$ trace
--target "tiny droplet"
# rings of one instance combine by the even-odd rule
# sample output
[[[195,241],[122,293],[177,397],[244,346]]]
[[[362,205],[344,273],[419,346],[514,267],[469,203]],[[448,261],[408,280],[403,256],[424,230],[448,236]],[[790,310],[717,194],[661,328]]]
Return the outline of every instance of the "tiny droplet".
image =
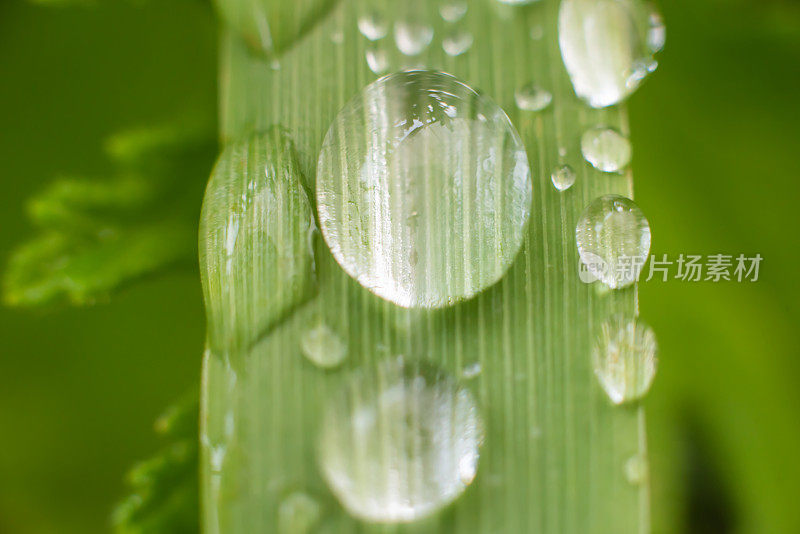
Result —
[[[551,180],[555,188],[560,191],[564,191],[570,188],[575,183],[576,177],[575,171],[568,165],[562,165],[555,169],[551,174]]]
[[[614,404],[620,404],[640,399],[647,393],[655,376],[657,361],[657,343],[652,329],[644,322],[637,318],[628,318],[619,314],[613,316],[601,326],[592,353],[592,362],[595,373],[603,389]]]
[[[581,138],[581,150],[584,157],[592,166],[603,172],[617,172],[627,166],[631,159],[632,152],[630,141],[616,130],[605,127],[595,127],[586,131]]]

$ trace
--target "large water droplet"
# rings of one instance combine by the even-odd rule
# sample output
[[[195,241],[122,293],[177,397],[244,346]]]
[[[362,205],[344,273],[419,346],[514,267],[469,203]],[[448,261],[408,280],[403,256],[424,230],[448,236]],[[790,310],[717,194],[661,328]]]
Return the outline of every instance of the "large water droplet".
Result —
[[[368,13],[359,17],[357,22],[358,28],[362,35],[371,41],[374,41],[382,38],[388,33],[388,25],[381,15],[377,13]]]
[[[562,165],[554,170],[551,174],[551,180],[555,188],[560,191],[564,191],[570,188],[575,183],[576,177],[575,171],[568,165]]]
[[[532,83],[523,86],[515,91],[515,100],[518,107],[523,110],[530,111],[541,111],[548,107],[552,101],[552,94],[548,91]]]
[[[585,209],[576,226],[576,240],[581,260],[592,275],[613,289],[629,286],[636,281],[649,253],[651,238],[649,223],[639,207],[630,199],[617,195],[608,195],[596,199]]]
[[[404,54],[410,56],[414,56],[419,54],[429,46],[432,40],[434,32],[431,26],[422,22],[408,21],[400,21],[395,24],[394,34],[397,47]]]
[[[443,371],[423,362],[407,362],[399,358],[382,361],[371,373],[356,374],[343,392],[328,404],[321,431],[319,453],[323,475],[337,498],[352,515],[370,521],[388,523],[413,521],[437,511],[457,498],[476,475],[479,450],[483,437],[482,423],[472,396]]]
[[[463,30],[457,30],[447,35],[442,41],[442,48],[449,56],[457,56],[462,54],[468,50],[473,44],[473,37],[470,32]]]
[[[655,336],[651,328],[641,320],[628,318],[621,315],[615,315],[602,325],[592,353],[594,371],[602,387],[615,405],[636,400],[644,396],[651,386],[656,370],[656,358],[657,346]]]
[[[614,129],[603,127],[595,127],[586,131],[581,138],[581,150],[584,157],[592,166],[604,172],[618,172],[630,163],[632,152],[630,141]]]
[[[364,286],[385,299],[405,307],[442,307],[470,297],[501,279],[521,246],[529,214],[531,195],[530,172],[524,146],[508,118],[496,104],[448,74],[425,71],[393,73],[372,83],[342,109],[327,133],[319,156],[317,176],[317,203],[322,233],[338,263]]]
[[[302,352],[307,359],[316,365],[323,368],[332,368],[341,364],[347,355],[347,347],[337,334],[329,327],[325,324],[319,324],[305,332],[300,342]]]
[[[321,516],[321,506],[314,498],[302,492],[293,492],[285,497],[281,502],[278,509],[278,534],[309,534],[319,521]]]
[[[563,60],[577,95],[594,107],[605,107],[618,103],[634,91],[648,73],[655,69],[656,63],[651,54],[663,45],[664,30],[659,16],[652,17],[652,7],[640,0],[563,0],[560,5],[558,25],[560,46]]]
[[[468,9],[468,3],[464,0],[448,0],[440,6],[439,11],[441,16],[445,21],[453,23],[464,17]]]

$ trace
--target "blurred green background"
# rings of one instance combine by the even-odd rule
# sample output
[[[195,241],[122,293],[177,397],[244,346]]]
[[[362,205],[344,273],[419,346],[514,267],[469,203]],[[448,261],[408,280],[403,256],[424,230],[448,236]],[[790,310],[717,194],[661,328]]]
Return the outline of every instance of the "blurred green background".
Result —
[[[794,275],[798,261],[796,219],[800,174],[800,103],[800,3],[789,0],[672,0],[661,3],[669,34],[659,70],[630,100],[636,198],[654,227],[653,254],[762,254],[759,282],[688,283],[651,281],[640,285],[641,314],[654,326],[661,344],[660,371],[648,401],[655,532],[710,532],[800,533],[800,361],[800,285]],[[204,328],[199,280],[195,272],[177,270],[125,289],[108,302],[91,307],[36,310],[0,309],[0,533],[92,533],[108,531],[109,509],[124,494],[123,473],[132,463],[159,448],[151,425],[162,409],[198,381]],[[58,174],[101,175],[111,171],[102,147],[105,138],[119,129],[150,124],[186,111],[213,119],[216,111],[216,22],[206,3],[190,0],[145,4],[105,2],[89,7],[49,8],[14,0],[0,2],[0,174],[4,188],[0,213],[0,262],[5,265],[11,248],[32,235],[23,204]]]

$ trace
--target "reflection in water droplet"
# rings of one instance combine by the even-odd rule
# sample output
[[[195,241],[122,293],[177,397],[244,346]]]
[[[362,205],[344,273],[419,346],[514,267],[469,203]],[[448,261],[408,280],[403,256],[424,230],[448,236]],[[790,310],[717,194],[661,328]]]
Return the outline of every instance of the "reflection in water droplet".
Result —
[[[387,54],[384,50],[372,49],[366,50],[366,59],[368,66],[372,72],[378,75],[385,74],[388,70],[389,63]]]
[[[618,172],[630,163],[632,152],[630,141],[614,129],[602,127],[597,127],[586,130],[581,139],[581,150],[586,161],[596,168],[604,172]]]
[[[633,92],[649,72],[655,69],[656,64],[651,55],[663,46],[664,31],[658,15],[649,5],[639,0],[563,0],[560,5],[558,25],[559,42],[563,60],[577,95],[594,107],[604,107],[616,104]],[[653,12],[656,18],[651,19]]]
[[[441,370],[422,362],[407,362],[400,358],[382,361],[371,373],[355,374],[346,388],[328,403],[320,435],[319,458],[323,475],[334,494],[351,514],[364,520],[386,523],[413,521],[433,513],[456,499],[472,481],[476,473],[479,449],[483,436],[482,423],[471,394]]]
[[[531,83],[520,88],[515,91],[515,100],[517,105],[521,110],[530,111],[541,111],[548,107],[552,101],[552,94],[536,85]]]
[[[410,56],[414,56],[419,54],[429,46],[432,40],[434,32],[432,26],[419,22],[401,21],[396,23],[394,32],[397,48],[404,54]]]
[[[278,534],[309,534],[319,521],[321,514],[321,507],[315,499],[305,493],[299,492],[293,492],[284,498],[279,505],[278,514]]]
[[[468,5],[465,0],[448,0],[440,6],[439,11],[442,18],[448,22],[456,22],[462,18],[463,18],[467,11]]]
[[[385,21],[382,16],[376,13],[369,13],[359,17],[357,22],[358,28],[362,35],[371,41],[374,41],[382,38],[388,33],[388,25]]]
[[[624,472],[626,480],[631,484],[636,485],[642,484],[647,478],[649,469],[647,460],[643,455],[637,454],[630,457],[626,462],[624,466]]]
[[[616,195],[608,195],[596,199],[585,209],[576,226],[576,239],[581,260],[592,275],[613,289],[622,288],[632,284],[636,281],[649,253],[651,240],[650,225],[641,210],[632,200]]]
[[[305,332],[300,342],[302,352],[307,359],[316,365],[323,368],[330,368],[335,367],[341,364],[347,355],[347,347],[331,328],[324,324],[319,324]]]
[[[448,74],[426,71],[393,73],[371,84],[345,106],[330,127],[320,153],[317,170],[317,204],[322,233],[333,254],[343,269],[374,293],[403,307],[442,307],[470,297],[500,280],[521,246],[529,214],[531,198],[531,179],[525,148],[505,113],[493,102]]]
[[[560,191],[564,191],[570,188],[575,183],[576,177],[575,171],[568,165],[562,165],[554,170],[551,174],[551,180],[555,188]]]
[[[592,353],[592,360],[594,371],[601,385],[613,403],[619,404],[636,400],[644,396],[648,391],[655,376],[657,344],[653,331],[647,324],[638,319],[630,319],[620,315],[615,315],[602,325]]]
[[[473,44],[473,37],[471,33],[467,31],[463,31],[459,30],[447,35],[442,41],[443,50],[450,56],[457,56],[462,54],[468,50]]]

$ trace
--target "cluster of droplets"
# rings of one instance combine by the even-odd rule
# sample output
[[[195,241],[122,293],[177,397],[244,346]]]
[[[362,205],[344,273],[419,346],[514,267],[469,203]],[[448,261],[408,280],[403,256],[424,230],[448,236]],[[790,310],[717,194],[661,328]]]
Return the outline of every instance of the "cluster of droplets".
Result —
[[[530,211],[531,187],[528,160],[517,132],[499,106],[451,76],[433,71],[394,73],[369,86],[340,112],[327,134],[319,158],[316,197],[322,233],[336,260],[348,274],[375,294],[402,307],[438,308],[470,298],[502,278],[521,246]],[[356,518],[385,523],[414,521],[433,513],[457,498],[475,477],[484,427],[471,393],[443,371],[426,363],[399,358],[380,361],[374,369],[353,374],[325,412],[320,433],[319,462],[324,478],[343,506]],[[635,0],[563,0],[559,16],[559,39],[562,55],[576,93],[594,107],[612,106],[628,96],[657,64],[651,56],[664,46],[664,26],[658,13]],[[624,196],[608,195],[591,202],[576,225],[576,240],[581,261],[592,276],[613,290],[630,286],[637,280],[650,248],[650,226],[638,206]],[[615,405],[635,401],[646,395],[656,371],[656,343],[652,329],[638,319],[615,315],[602,325],[591,353],[593,369],[602,388]],[[381,76],[390,70],[389,52],[379,44],[391,35],[398,51],[409,58],[422,54],[434,40],[433,26],[418,20],[388,21],[378,12],[358,16],[357,29],[369,44],[364,57],[370,70]],[[587,163],[605,173],[621,172],[631,160],[630,141],[614,128],[598,127],[585,131],[579,147]],[[325,371],[341,367],[347,357],[348,346],[330,325],[320,322],[309,326],[300,340],[300,352],[313,365]],[[288,493],[278,508],[278,533],[310,533],[320,519],[321,505],[305,492]],[[441,42],[443,51],[454,58],[472,47],[474,36],[460,25],[468,10],[465,0],[447,0],[438,10],[447,27]],[[513,97],[520,112],[540,113],[552,105],[553,94],[533,82],[517,88]],[[560,192],[575,184],[576,170],[565,163],[551,170],[551,183]],[[624,465],[625,478],[637,485],[646,477],[646,458],[635,454]],[[462,369],[459,377],[468,381],[482,374],[481,364],[475,361]],[[440,205],[463,207],[461,211],[441,214]],[[534,0],[497,0],[506,4],[526,5]],[[344,42],[341,30],[330,34],[334,43]],[[541,26],[531,29],[532,39],[542,38]],[[344,229],[357,226],[358,236]]]

